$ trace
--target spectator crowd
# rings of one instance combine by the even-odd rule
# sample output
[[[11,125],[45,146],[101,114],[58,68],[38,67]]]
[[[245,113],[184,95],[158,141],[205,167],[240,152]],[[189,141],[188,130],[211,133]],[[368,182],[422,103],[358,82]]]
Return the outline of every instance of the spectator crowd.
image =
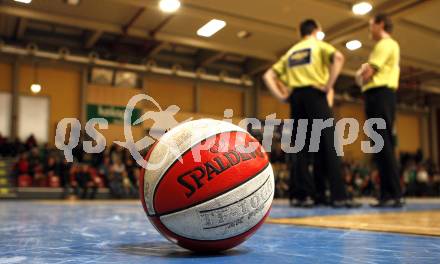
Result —
[[[39,145],[32,134],[24,143],[18,140],[12,142],[0,135],[0,158],[12,158],[16,160],[13,167],[13,174],[17,187],[60,187],[64,189],[64,197],[76,197],[84,199],[94,199],[99,188],[108,188],[113,198],[134,198],[138,196],[138,181],[140,169],[125,148],[115,145],[106,148],[104,152],[96,154],[89,154],[84,152],[82,148],[78,147],[73,150],[74,162],[70,163],[66,161],[63,154],[60,150],[48,148],[48,145]]]
[[[136,198],[138,193],[140,169],[127,150],[116,144],[106,148],[102,153],[94,154],[87,154],[80,147],[73,149],[74,162],[70,163],[66,161],[62,152],[56,149],[52,149],[45,145],[38,145],[34,137],[30,136],[24,143],[18,140],[12,142],[0,135],[0,158],[10,158],[14,159],[13,175],[18,187],[58,187],[63,188],[65,197],[76,197],[84,199],[94,199],[99,188],[107,188],[113,198]],[[400,158],[401,178],[401,183],[405,191],[405,196],[440,196],[440,173],[438,167],[431,161],[424,160],[421,151],[413,154],[403,153]],[[343,164],[343,175],[350,197],[377,196],[378,194],[380,180],[377,169],[369,165],[354,161],[345,160]],[[279,198],[288,197],[289,181],[289,157],[281,149],[281,131],[277,131],[274,138],[270,159],[274,169],[276,184],[275,196]],[[261,141],[262,135],[257,131],[252,131],[253,135]]]
[[[401,178],[401,184],[403,188],[405,196],[440,196],[440,172],[438,166],[430,160],[425,160],[421,151],[414,153],[401,153],[399,165]],[[342,165],[343,175],[349,196],[353,198],[357,197],[368,196],[378,197],[379,189],[380,179],[378,170],[375,168],[372,161],[362,161],[344,160]],[[282,125],[275,126],[274,136],[272,142],[272,148],[269,154],[275,176],[275,197],[284,198],[289,196],[289,161],[290,155],[283,152],[281,148]],[[261,142],[263,139],[263,132],[261,128],[258,130],[249,130],[251,134]]]

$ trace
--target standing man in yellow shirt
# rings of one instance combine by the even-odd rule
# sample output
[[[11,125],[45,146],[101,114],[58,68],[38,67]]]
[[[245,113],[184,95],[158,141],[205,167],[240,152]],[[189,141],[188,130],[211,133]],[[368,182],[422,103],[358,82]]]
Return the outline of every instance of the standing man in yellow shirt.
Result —
[[[373,40],[377,42],[369,58],[367,63],[363,64],[356,74],[356,81],[361,86],[365,99],[365,109],[367,118],[380,118],[384,120],[386,125],[386,129],[374,129],[380,134],[384,141],[384,145],[381,151],[373,155],[374,159],[379,171],[380,177],[380,195],[378,203],[373,205],[375,207],[401,207],[404,203],[402,197],[402,193],[394,149],[393,136],[393,128],[395,119],[396,103],[396,91],[398,87],[400,71],[399,65],[400,57],[400,50],[399,45],[391,36],[393,25],[389,17],[384,14],[379,14],[370,20],[370,35]]]
[[[326,203],[325,190],[325,180],[329,181],[331,196],[331,204],[335,207],[353,207],[354,203],[348,200],[341,172],[341,163],[334,146],[334,126],[324,128],[320,137],[319,148],[316,153],[308,153],[309,149],[313,119],[321,119],[326,120],[332,117],[332,113],[327,100],[328,95],[333,93],[333,87],[344,63],[344,56],[328,43],[317,39],[317,35],[320,30],[319,24],[315,20],[307,19],[300,24],[301,40],[296,44],[277,62],[265,73],[264,78],[266,84],[270,91],[281,101],[289,101],[291,108],[291,117],[294,121],[292,136],[294,139],[298,126],[298,120],[303,119],[308,120],[306,143],[303,149],[295,155],[296,161],[291,168],[290,200],[295,200],[294,206],[308,207],[318,204]],[[313,154],[314,166],[314,180],[308,172],[309,154]],[[296,141],[292,139],[292,144]]]

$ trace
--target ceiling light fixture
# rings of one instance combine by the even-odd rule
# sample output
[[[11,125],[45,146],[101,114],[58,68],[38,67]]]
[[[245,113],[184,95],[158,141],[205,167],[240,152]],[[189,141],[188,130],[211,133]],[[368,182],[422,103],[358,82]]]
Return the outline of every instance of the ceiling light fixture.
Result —
[[[219,31],[226,26],[226,22],[221,20],[216,19],[212,19],[212,20],[205,24],[205,25],[198,29],[197,34],[198,35],[204,37],[210,37],[217,33]]]
[[[325,33],[321,31],[320,30],[317,34],[317,39],[319,40],[323,40],[325,37]]]
[[[370,12],[373,8],[371,4],[367,2],[361,2],[354,4],[352,7],[352,12],[356,15],[364,15]]]
[[[362,43],[358,40],[351,40],[346,43],[346,48],[352,51],[355,50],[356,50],[362,47]]]
[[[31,3],[33,1],[31,0],[13,0],[16,2],[27,4]]]
[[[244,30],[242,30],[238,32],[237,35],[238,38],[243,39],[249,38],[252,34],[248,31]]]
[[[74,6],[76,6],[80,4],[80,0],[65,0],[66,4]]]
[[[160,10],[166,13],[171,13],[175,12],[180,8],[181,4],[179,0],[160,0],[159,5]]]
[[[31,92],[35,94],[38,94],[41,90],[41,85],[39,84],[32,84],[30,88]]]
[[[36,63],[34,61],[33,66],[33,72],[34,78],[33,82],[30,87],[31,92],[35,94],[39,93],[42,89],[41,85],[39,84],[38,71],[38,67]]]

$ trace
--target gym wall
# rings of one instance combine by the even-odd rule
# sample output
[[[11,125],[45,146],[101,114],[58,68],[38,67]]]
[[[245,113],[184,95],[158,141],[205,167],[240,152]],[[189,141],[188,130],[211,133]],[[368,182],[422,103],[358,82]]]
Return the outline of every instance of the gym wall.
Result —
[[[203,81],[187,79],[183,78],[154,75],[149,74],[144,79],[144,91],[156,100],[162,108],[164,110],[171,105],[175,105],[179,106],[180,110],[175,119],[180,122],[192,117],[196,119],[201,118],[209,118],[224,119],[224,109],[230,108],[233,109],[234,113],[233,123],[237,123],[244,117],[244,92],[240,89],[230,85],[226,85]],[[152,104],[144,105],[144,110],[158,111]],[[149,128],[152,124],[148,121],[144,123],[144,128]]]
[[[224,119],[223,112],[226,108],[232,108],[234,112],[233,122],[238,123],[246,114],[245,104],[246,96],[246,89],[253,89],[249,87],[242,87],[238,88],[231,85],[173,77],[148,74],[144,77],[144,87],[140,89],[113,87],[87,84],[86,104],[101,104],[124,107],[132,96],[144,91],[155,99],[164,110],[169,106],[175,104],[179,106],[180,110],[176,117],[179,122],[191,117],[196,118],[206,117],[211,118]],[[49,144],[53,145],[56,125],[62,118],[69,117],[80,118],[80,99],[81,75],[80,71],[69,67],[43,66],[38,66],[38,77],[43,89],[38,95],[33,95],[28,88],[34,81],[34,71],[31,64],[22,64],[19,69],[19,80],[18,84],[20,95],[45,96],[50,99],[50,105]],[[420,148],[427,148],[422,140],[422,122],[423,114],[415,113],[399,112],[397,115],[396,126],[398,134],[398,152],[414,152]],[[289,118],[290,113],[288,104],[281,104],[268,93],[260,93],[257,103],[257,118],[264,119],[268,114],[277,113],[277,118]],[[343,103],[335,106],[334,112],[336,118],[353,117],[363,123],[365,119],[362,105],[358,104]],[[0,63],[0,92],[12,92],[12,66],[8,63]],[[353,144],[344,147],[345,155],[351,159],[363,160],[367,157],[360,151],[360,142],[366,138],[361,127],[359,137]],[[116,140],[122,140],[123,132],[123,126],[119,124],[109,124],[109,129],[100,131],[106,138],[108,144]],[[135,141],[142,138],[146,129],[150,128],[152,123],[148,121],[132,129]],[[144,111],[150,110],[157,111],[154,106],[148,105],[137,106]],[[423,153],[429,153],[428,149]]]
[[[359,123],[359,133],[357,138],[354,143],[344,146],[344,160],[351,161],[360,160],[358,161],[364,160],[369,157],[363,153],[361,149],[361,142],[367,138],[363,130],[363,125],[365,122],[365,116],[363,108],[363,105],[350,103],[343,103],[341,104],[336,104],[333,110],[335,115],[335,119],[338,120],[342,118],[355,118]],[[348,135],[348,128],[346,128],[344,137]]]
[[[10,105],[11,97],[11,91],[12,83],[11,66],[8,64],[0,63],[0,133],[4,136],[10,136],[10,126],[11,124],[10,119],[11,113],[10,115],[11,109]]]
[[[0,63],[0,91],[3,91],[10,92],[12,88],[12,68],[10,64],[2,63]]]
[[[426,146],[422,145],[422,119],[426,118],[426,114],[420,113],[410,113],[402,111],[399,111],[396,115],[395,127],[397,132],[397,147],[396,149],[397,153],[406,152],[414,153],[421,148],[426,155],[429,155],[429,150],[425,150]],[[369,157],[361,151],[361,141],[368,139],[363,131],[362,127],[365,121],[364,107],[362,104],[348,103],[335,105],[334,111],[336,119],[347,117],[352,117],[358,120],[360,125],[359,130],[359,135],[356,141],[352,144],[345,146],[344,149],[345,156],[347,160],[364,160]]]
[[[422,114],[405,113],[399,112],[396,117],[396,126],[398,138],[398,151],[403,152],[408,152],[413,153],[422,148],[422,141],[421,143],[422,135],[421,118],[423,118]]]
[[[159,76],[149,75],[144,78],[144,87],[147,94],[155,99],[164,110],[171,105],[175,105],[179,106],[181,112],[187,112],[191,113],[196,111],[195,108],[195,97],[194,99],[195,82],[192,80],[181,78],[171,78],[167,76]],[[148,105],[147,108],[153,109],[156,108],[152,105]]]
[[[234,117],[240,118],[244,118],[244,92],[243,92],[228,85],[224,85],[219,83],[214,83],[200,82],[200,112],[204,114],[220,116],[223,118],[225,109],[229,108],[233,110]]]
[[[192,80],[183,78],[147,74],[143,79],[143,88],[139,89],[96,85],[88,85],[87,94],[87,104],[99,104],[125,107],[130,98],[135,95],[143,92],[154,98],[164,111],[171,105],[176,105],[181,109],[176,116],[176,120],[183,121],[189,118],[211,118],[222,119],[224,110],[231,107],[234,111],[234,118],[233,120],[237,122],[243,118],[244,104],[243,106],[244,92],[232,86]],[[106,138],[108,144],[116,140],[122,140],[123,134],[123,126],[119,124],[109,124],[109,129],[101,132]],[[146,130],[153,125],[152,120],[146,120],[141,126],[137,126],[132,128],[134,139],[139,141],[144,135]],[[151,103],[146,102],[138,106],[143,112],[160,110]],[[198,89],[200,105],[198,110],[196,104],[196,89]]]
[[[111,86],[95,85],[87,85],[86,94],[86,104],[92,104],[105,105],[125,107],[132,96],[141,93],[141,90],[132,88],[116,87]],[[104,136],[106,140],[108,145],[115,141],[124,141],[124,128],[122,124],[113,124],[109,123],[108,129],[99,130]],[[132,130],[134,140],[140,140],[143,136],[143,131],[142,126],[134,126]]]
[[[286,119],[290,118],[290,109],[288,104],[286,103],[281,103],[271,95],[268,93],[264,93],[260,95],[258,109],[259,109],[258,118],[264,120],[267,116],[271,114],[276,113],[277,118],[282,119]]]
[[[56,126],[61,119],[68,117],[74,117],[78,118],[80,114],[80,73],[81,72],[62,68],[48,67],[38,67],[38,76],[42,89],[38,95],[34,95],[29,88],[34,81],[34,68],[30,65],[21,65],[19,72],[19,91],[20,95],[39,96],[46,96],[50,98],[49,144],[54,144]]]

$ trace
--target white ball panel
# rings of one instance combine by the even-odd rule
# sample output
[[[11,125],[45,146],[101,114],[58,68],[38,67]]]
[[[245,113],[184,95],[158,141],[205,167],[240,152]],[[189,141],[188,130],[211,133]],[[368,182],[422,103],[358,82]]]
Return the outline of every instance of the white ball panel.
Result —
[[[215,240],[224,239],[236,236],[247,231],[260,222],[270,208],[273,199],[274,191],[274,179],[272,167],[268,163],[268,167],[252,179],[238,187],[226,193],[206,202],[181,211],[165,215],[160,217],[161,222],[171,231],[181,236],[192,239],[201,240]]]

